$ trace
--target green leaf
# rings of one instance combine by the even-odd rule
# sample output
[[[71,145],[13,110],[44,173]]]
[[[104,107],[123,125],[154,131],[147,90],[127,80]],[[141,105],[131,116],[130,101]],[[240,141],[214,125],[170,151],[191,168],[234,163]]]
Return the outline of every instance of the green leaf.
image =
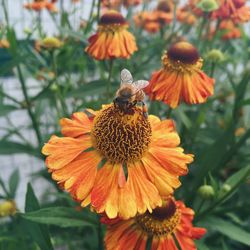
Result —
[[[1,105],[0,110],[0,116],[5,116],[9,113],[18,109],[19,108],[13,105]]]
[[[0,142],[0,155],[6,155],[20,153],[26,153],[40,158],[41,156],[38,149],[36,149],[31,146],[26,144],[22,144],[17,142],[11,141],[3,140],[1,141]]]
[[[231,186],[232,187],[236,186],[239,182],[239,181],[241,182],[246,179],[250,177],[250,165],[240,170],[228,178],[225,183]]]
[[[62,227],[74,227],[97,226],[97,221],[89,216],[87,216],[83,213],[77,212],[75,209],[67,207],[51,207],[47,208],[43,208],[39,210],[32,212],[21,214],[22,217],[28,220],[39,223],[43,224],[54,225]]]
[[[28,232],[33,240],[37,243],[41,250],[53,250],[53,248],[52,244],[50,240],[50,237],[48,229],[46,225],[40,225],[33,222],[27,220],[22,216],[21,224],[22,224],[24,230]],[[26,195],[25,212],[27,213],[31,212],[40,208],[39,203],[35,195],[32,187],[31,184],[28,184],[27,189]]]
[[[19,170],[17,169],[15,170],[14,170],[10,177],[9,182],[9,190],[10,198],[14,199],[15,197],[16,192],[19,182]]]
[[[213,230],[217,231],[233,240],[237,241],[248,246],[250,246],[250,233],[230,222],[217,217],[209,217],[203,222],[210,227],[212,231]]]

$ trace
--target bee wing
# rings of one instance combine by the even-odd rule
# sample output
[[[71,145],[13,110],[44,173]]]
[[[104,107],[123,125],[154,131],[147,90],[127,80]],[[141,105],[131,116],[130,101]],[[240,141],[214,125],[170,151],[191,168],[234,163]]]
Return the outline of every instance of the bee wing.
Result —
[[[133,78],[129,70],[125,69],[124,68],[121,72],[120,79],[121,77],[121,85],[125,83],[130,84],[134,83],[133,82]]]
[[[141,90],[148,86],[149,82],[145,80],[139,80],[134,82],[133,83],[134,87],[138,90],[137,91]]]

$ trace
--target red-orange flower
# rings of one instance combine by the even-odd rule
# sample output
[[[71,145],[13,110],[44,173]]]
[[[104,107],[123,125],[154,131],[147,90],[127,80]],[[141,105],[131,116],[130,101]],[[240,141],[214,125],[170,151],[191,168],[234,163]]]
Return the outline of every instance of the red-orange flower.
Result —
[[[159,31],[161,28],[167,24],[171,23],[171,22],[173,18],[173,3],[170,1],[162,0],[161,2],[160,0],[155,10],[151,11],[145,11],[138,14],[134,16],[135,25],[141,28],[142,28],[151,33],[155,33]]]
[[[33,2],[24,4],[24,7],[30,10],[40,11],[44,9],[46,9],[50,11],[51,12],[56,12],[58,11],[53,0],[50,2],[47,0],[34,0]]]
[[[162,205],[162,197],[168,196],[180,185],[179,176],[187,174],[187,164],[193,162],[193,155],[183,154],[183,149],[179,146],[180,140],[175,128],[173,121],[169,120],[162,121],[155,116],[146,117],[140,107],[134,106],[126,112],[112,104],[104,107],[99,111],[95,112],[91,110],[87,111],[88,115],[83,112],[74,113],[71,119],[63,118],[61,122],[63,137],[52,136],[42,149],[42,153],[47,156],[46,164],[54,179],[77,200],[84,206],[91,205],[97,213],[106,213],[108,217],[113,218],[119,216],[126,219],[134,216],[138,213],[143,213],[147,210],[151,212],[156,207]]]
[[[246,6],[246,1],[244,0],[220,0],[220,8],[213,13],[213,17],[216,18],[226,19],[230,19],[236,23],[241,23],[246,22],[250,20],[250,6]]]
[[[223,34],[221,38],[224,40],[236,39],[241,37],[241,31],[239,27],[231,20],[224,20],[220,23],[219,28],[222,32],[223,30]]]
[[[191,209],[186,207],[182,201],[175,201],[173,198],[169,198],[162,207],[155,208],[152,213],[147,213],[140,215],[138,215],[134,218],[127,220],[118,220],[120,219],[110,220],[104,217],[101,221],[107,225],[107,232],[105,238],[106,250],[142,249],[145,249],[149,239],[152,239],[151,247],[147,249],[158,250],[178,250],[174,238],[175,237],[179,245],[182,250],[197,250],[193,239],[199,239],[206,233],[206,229],[202,228],[194,227],[192,223],[194,216],[194,211]]]
[[[181,41],[183,42],[178,42],[172,45],[168,51],[162,57],[163,68],[153,73],[149,86],[144,90],[152,100],[163,101],[171,107],[176,108],[181,101],[183,101],[189,104],[193,104],[204,103],[208,96],[212,95],[214,90],[214,79],[210,78],[201,70],[202,64],[202,60],[199,55],[197,50],[194,46],[187,42]]]
[[[116,9],[120,8],[123,4],[125,7],[134,6],[135,6],[141,3],[143,1],[139,0],[102,0],[102,4],[103,6],[109,8]]]
[[[93,57],[98,60],[118,58],[128,58],[137,50],[137,46],[135,41],[135,37],[128,31],[128,24],[124,18],[118,11],[111,10],[104,14],[101,18],[99,24],[97,33],[89,38],[90,45],[84,50]]]

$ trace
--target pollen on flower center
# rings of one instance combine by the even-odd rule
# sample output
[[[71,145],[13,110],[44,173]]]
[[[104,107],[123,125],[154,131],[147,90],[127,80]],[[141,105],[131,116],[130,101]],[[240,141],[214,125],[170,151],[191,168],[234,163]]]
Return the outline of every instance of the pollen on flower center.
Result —
[[[91,134],[93,139],[93,143],[96,149],[108,160],[115,163],[124,163],[128,162],[135,161],[141,158],[143,154],[147,149],[150,142],[151,132],[151,127],[148,119],[144,117],[141,109],[135,106],[130,114],[125,114],[112,105],[107,108],[104,108],[96,117],[94,121],[94,125]]]
[[[171,198],[166,202],[168,203],[164,205],[153,210],[151,214],[148,212],[142,215],[137,216],[136,219],[137,224],[141,230],[142,230],[151,236],[159,236],[171,234],[175,229],[178,224],[180,223],[181,215],[180,211],[179,210],[176,206],[173,200]]]

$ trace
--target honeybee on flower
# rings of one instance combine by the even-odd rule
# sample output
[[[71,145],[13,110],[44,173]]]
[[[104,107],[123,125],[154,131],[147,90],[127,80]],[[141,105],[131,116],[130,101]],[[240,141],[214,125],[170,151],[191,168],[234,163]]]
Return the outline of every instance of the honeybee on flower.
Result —
[[[119,107],[119,109],[125,113],[131,113],[133,107],[137,105],[139,103],[141,103],[143,107],[143,114],[146,118],[147,116],[147,109],[145,104],[144,101],[145,94],[144,94],[143,90],[149,83],[148,81],[144,80],[139,80],[134,82],[131,74],[127,69],[123,69],[121,72],[121,83],[120,87],[117,91],[116,94],[116,98],[114,99],[114,103],[115,107]]]

